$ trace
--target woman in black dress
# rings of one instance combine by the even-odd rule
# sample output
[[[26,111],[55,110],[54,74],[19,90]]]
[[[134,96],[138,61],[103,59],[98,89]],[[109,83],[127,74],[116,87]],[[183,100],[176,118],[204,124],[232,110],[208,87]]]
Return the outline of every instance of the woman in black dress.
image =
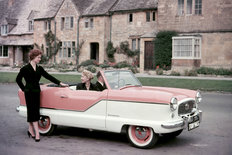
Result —
[[[95,87],[91,82],[91,81],[94,77],[92,73],[90,71],[86,70],[85,69],[82,73],[81,78],[81,83],[80,83],[76,86],[76,90],[96,90]]]
[[[42,53],[40,50],[39,50],[34,49],[29,52],[29,57],[30,61],[28,64],[21,68],[16,78],[16,81],[19,86],[24,93],[25,95],[26,104],[27,108],[27,121],[29,124],[29,128],[27,132],[28,136],[32,136],[32,138],[35,138],[35,141],[38,142],[40,141],[40,137],[38,127],[38,121],[40,117],[40,111],[39,113],[40,103],[40,87],[39,83],[41,76],[42,76],[51,81],[62,86],[68,86],[68,85],[61,82],[46,72],[43,68],[43,67],[36,65],[40,62]],[[25,81],[25,86],[22,81],[23,77]],[[35,129],[35,133],[34,135],[34,131]]]

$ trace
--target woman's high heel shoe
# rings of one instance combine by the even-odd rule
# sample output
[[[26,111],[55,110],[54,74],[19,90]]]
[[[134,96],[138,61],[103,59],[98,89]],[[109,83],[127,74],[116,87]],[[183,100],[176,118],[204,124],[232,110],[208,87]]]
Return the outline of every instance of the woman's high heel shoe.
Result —
[[[28,130],[27,132],[29,139],[30,137],[35,138],[35,136],[32,136],[30,132]]]
[[[35,137],[35,142],[39,142],[40,140],[41,139],[36,139]]]

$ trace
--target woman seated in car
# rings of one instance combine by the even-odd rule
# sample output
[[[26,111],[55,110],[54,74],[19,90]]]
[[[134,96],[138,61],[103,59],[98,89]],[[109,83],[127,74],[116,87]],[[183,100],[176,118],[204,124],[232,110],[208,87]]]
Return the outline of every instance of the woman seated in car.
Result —
[[[80,83],[76,86],[76,90],[95,90],[95,86],[91,83],[91,81],[94,77],[92,73],[90,71],[86,70],[85,69],[82,73],[81,78],[81,83]]]

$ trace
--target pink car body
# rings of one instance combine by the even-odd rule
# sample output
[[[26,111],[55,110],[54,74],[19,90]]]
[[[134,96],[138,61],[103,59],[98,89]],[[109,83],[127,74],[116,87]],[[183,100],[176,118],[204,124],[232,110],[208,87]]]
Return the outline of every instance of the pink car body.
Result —
[[[41,119],[39,122],[39,126],[41,134],[51,134],[56,125],[61,125],[85,128],[96,130],[100,130],[119,133],[125,130],[127,131],[128,139],[135,147],[144,148],[149,148],[155,145],[159,136],[166,136],[173,137],[177,136],[185,129],[192,130],[199,126],[202,118],[202,111],[199,109],[198,104],[201,100],[201,94],[197,91],[183,89],[159,87],[142,86],[135,76],[129,71],[116,70],[114,71],[102,71],[101,73],[104,79],[107,89],[100,91],[75,90],[75,86],[65,87],[56,87],[50,84],[41,85],[41,107],[40,111],[41,115]],[[20,106],[16,108],[22,116],[26,116],[26,107],[24,93],[19,89]]]

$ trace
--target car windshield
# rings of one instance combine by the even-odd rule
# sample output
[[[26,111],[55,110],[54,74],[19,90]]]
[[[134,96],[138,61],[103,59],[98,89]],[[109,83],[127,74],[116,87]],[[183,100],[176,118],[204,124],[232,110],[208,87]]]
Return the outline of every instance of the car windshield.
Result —
[[[114,70],[116,71],[104,71],[104,72],[106,79],[107,80],[109,85],[110,85],[111,89],[119,89],[125,86],[142,86],[138,79],[134,76],[134,74],[130,71]]]

